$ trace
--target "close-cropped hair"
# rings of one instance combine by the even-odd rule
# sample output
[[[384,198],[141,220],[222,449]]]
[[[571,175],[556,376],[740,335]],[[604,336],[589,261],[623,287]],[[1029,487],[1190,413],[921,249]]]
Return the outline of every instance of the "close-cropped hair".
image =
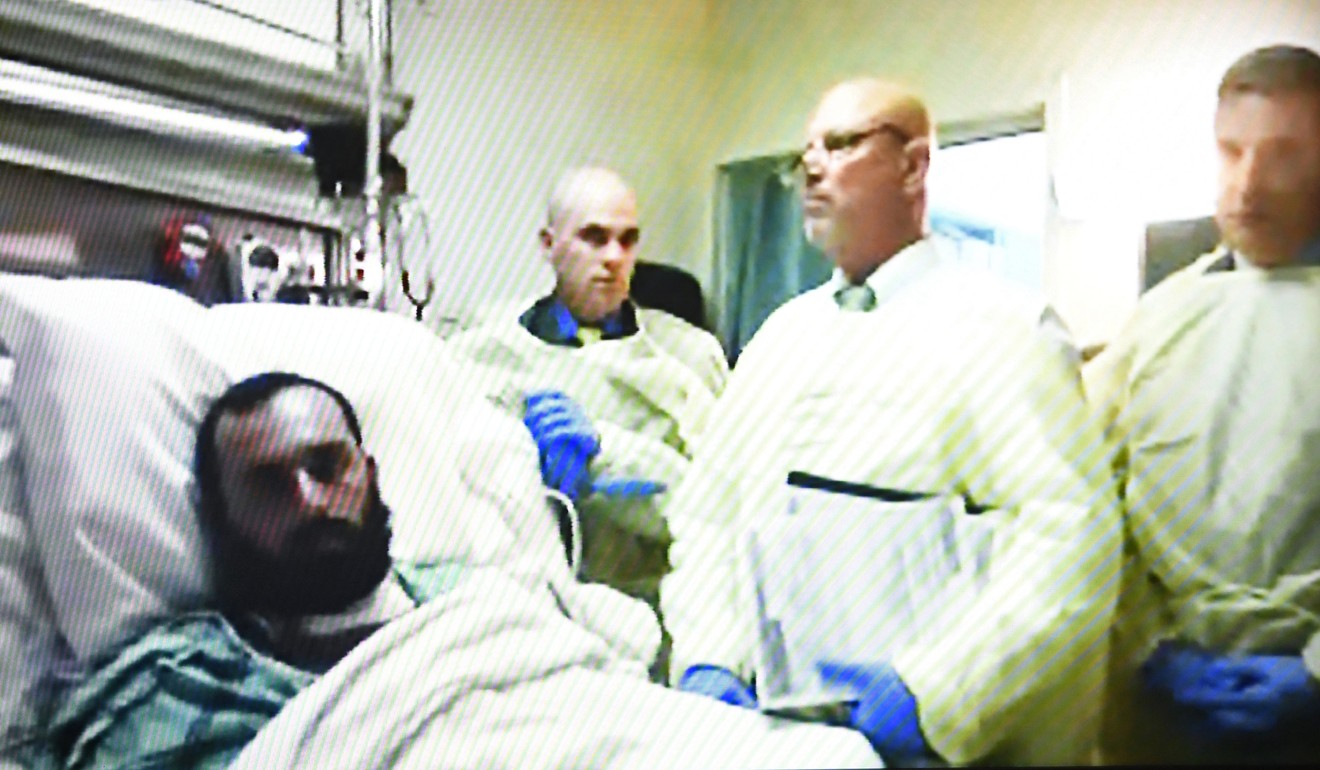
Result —
[[[1233,95],[1246,94],[1274,95],[1279,93],[1306,92],[1320,94],[1320,55],[1308,48],[1288,45],[1279,45],[1257,49],[1241,57],[1227,70],[1220,83],[1218,96],[1221,100]]]
[[[204,528],[214,527],[225,513],[216,436],[220,419],[227,414],[247,414],[266,403],[285,390],[298,387],[314,388],[330,395],[340,407],[348,427],[356,443],[361,446],[363,438],[359,419],[349,400],[338,390],[319,380],[288,372],[267,372],[247,378],[233,385],[211,404],[199,427],[194,459],[198,511]]]

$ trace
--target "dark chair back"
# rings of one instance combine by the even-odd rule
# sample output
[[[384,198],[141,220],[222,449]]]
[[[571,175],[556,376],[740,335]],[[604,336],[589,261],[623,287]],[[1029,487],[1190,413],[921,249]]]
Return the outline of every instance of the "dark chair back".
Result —
[[[631,296],[636,305],[667,312],[699,328],[710,331],[706,322],[704,296],[700,285],[695,277],[680,268],[657,263],[637,262],[631,285]]]

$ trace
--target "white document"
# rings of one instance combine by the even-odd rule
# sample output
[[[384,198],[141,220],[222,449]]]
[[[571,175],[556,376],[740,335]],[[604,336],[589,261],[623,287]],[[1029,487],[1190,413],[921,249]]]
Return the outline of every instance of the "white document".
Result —
[[[950,496],[892,502],[893,492],[842,484],[843,489],[790,488],[790,510],[743,534],[744,560],[754,587],[759,637],[756,662],[758,699],[764,711],[809,717],[831,714],[831,708],[855,699],[850,692],[833,691],[820,678],[817,661],[878,662],[888,660],[898,646],[910,643],[931,624],[953,594],[967,595],[954,585],[968,586],[968,576],[984,574],[990,543],[990,528],[964,526],[970,519],[960,497]]]

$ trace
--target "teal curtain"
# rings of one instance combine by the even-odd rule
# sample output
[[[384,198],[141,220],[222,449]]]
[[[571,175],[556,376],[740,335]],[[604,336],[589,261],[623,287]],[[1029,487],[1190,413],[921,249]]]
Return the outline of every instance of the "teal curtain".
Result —
[[[716,211],[716,264],[720,275],[721,299],[718,329],[731,365],[735,364],[739,353],[771,312],[790,299],[827,281],[833,267],[826,257],[807,242],[803,232],[800,196],[785,174],[786,156],[771,156],[731,162],[720,167]]]

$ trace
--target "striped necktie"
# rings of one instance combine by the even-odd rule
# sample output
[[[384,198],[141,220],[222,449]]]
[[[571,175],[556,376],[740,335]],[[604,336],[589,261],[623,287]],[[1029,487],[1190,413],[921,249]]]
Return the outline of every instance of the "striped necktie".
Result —
[[[877,303],[875,292],[868,284],[863,283],[859,285],[848,285],[838,290],[835,294],[835,299],[839,307],[844,311],[867,312],[873,310]]]

